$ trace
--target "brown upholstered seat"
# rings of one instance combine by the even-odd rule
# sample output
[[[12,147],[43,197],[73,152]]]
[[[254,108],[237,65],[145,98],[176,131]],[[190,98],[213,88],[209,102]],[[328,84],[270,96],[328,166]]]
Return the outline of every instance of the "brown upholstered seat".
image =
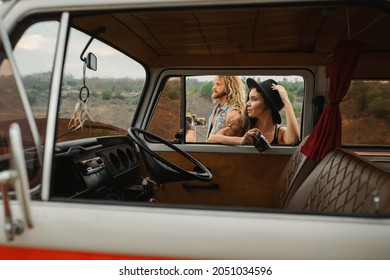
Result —
[[[342,149],[336,149],[328,154],[316,167],[283,208],[295,210],[301,210],[317,212],[373,214],[374,213],[390,213],[390,172],[380,166],[368,161],[349,151]]]
[[[280,200],[280,205],[283,209],[284,206],[290,199],[297,189],[307,177],[316,165],[315,161],[306,157],[305,155],[300,152],[301,147],[305,142],[308,137],[308,135],[297,147],[280,176],[275,189],[277,198],[275,199]]]

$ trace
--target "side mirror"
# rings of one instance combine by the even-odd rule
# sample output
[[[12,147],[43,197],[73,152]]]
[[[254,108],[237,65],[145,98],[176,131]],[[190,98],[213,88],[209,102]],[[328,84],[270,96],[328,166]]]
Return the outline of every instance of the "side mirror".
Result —
[[[95,71],[97,70],[97,58],[94,54],[90,52],[87,56],[86,59],[87,68],[92,70]]]

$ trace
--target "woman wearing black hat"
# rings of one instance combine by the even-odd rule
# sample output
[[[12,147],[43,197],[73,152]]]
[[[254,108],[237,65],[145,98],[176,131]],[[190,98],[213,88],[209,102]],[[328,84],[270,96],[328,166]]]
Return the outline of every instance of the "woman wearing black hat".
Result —
[[[299,127],[290,101],[287,93],[283,86],[277,84],[274,80],[270,79],[260,83],[248,77],[247,82],[249,89],[248,100],[245,107],[244,117],[240,122],[236,124],[241,126],[245,132],[241,137],[236,137],[226,136],[229,127],[224,128],[207,140],[210,142],[233,145],[246,144],[253,144],[263,134],[270,144],[294,144],[298,143],[300,136]],[[286,114],[286,126],[280,126],[281,118],[279,112],[284,106]]]

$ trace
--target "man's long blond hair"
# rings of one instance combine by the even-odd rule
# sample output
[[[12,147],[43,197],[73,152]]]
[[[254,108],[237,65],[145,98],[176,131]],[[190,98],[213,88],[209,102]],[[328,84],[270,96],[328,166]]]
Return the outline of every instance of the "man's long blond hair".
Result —
[[[228,105],[236,109],[241,113],[244,111],[245,101],[245,94],[244,85],[242,81],[236,76],[224,76],[218,75],[220,76],[216,76],[224,81],[227,97],[227,105]]]

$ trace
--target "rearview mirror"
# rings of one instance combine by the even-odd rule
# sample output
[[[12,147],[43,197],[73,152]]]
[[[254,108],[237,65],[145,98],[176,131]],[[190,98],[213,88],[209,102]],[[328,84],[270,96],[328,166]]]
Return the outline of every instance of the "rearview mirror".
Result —
[[[87,68],[95,71],[97,70],[97,58],[94,54],[90,52],[91,53],[88,53],[86,60]]]
[[[94,39],[100,34],[105,32],[105,28],[103,27],[99,27],[91,37],[85,46],[80,56],[81,61],[82,61],[86,64],[87,68],[92,70],[96,71],[97,67],[97,60],[96,56],[92,53],[88,53],[87,57],[83,57],[84,55],[84,54]]]

